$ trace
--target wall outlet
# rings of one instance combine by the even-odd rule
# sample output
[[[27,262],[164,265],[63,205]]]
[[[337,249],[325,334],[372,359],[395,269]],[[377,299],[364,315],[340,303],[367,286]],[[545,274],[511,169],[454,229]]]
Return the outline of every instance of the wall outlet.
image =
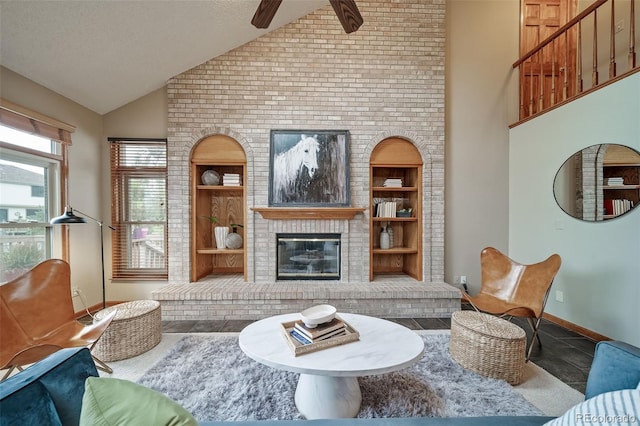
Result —
[[[556,290],[555,294],[555,298],[557,302],[563,303],[563,292],[558,290]]]
[[[463,276],[465,275],[461,276],[460,277],[460,284],[467,284],[467,276]]]
[[[74,287],[72,290],[72,296],[75,297],[79,296],[80,294],[80,290],[78,288]]]
[[[624,19],[621,19],[615,23],[615,33],[618,33],[624,30]]]

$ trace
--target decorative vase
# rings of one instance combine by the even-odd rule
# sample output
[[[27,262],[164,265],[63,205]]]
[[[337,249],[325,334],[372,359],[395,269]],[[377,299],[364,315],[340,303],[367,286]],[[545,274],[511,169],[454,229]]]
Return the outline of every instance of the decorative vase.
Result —
[[[236,232],[236,228],[234,228],[232,233],[229,233],[226,237],[225,244],[227,248],[232,249],[238,249],[242,247],[243,243],[243,239],[241,235]]]
[[[387,226],[387,232],[389,236],[389,247],[392,248],[394,247],[394,232],[391,224],[389,223]]]
[[[382,228],[380,235],[380,241],[379,246],[380,244],[380,249],[388,249],[390,248],[390,244],[389,235],[385,228]]]
[[[216,243],[216,247],[219,249],[224,249],[226,246],[226,238],[229,233],[229,227],[217,226],[214,229],[214,234]]]

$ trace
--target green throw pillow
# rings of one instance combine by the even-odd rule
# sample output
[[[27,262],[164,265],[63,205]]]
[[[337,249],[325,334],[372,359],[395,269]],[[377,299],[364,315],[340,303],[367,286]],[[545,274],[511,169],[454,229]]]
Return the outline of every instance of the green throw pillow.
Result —
[[[198,424],[192,415],[178,404],[162,394],[138,384],[125,380],[110,378],[90,377],[86,380],[79,425],[103,426],[124,424],[139,425],[197,426]]]

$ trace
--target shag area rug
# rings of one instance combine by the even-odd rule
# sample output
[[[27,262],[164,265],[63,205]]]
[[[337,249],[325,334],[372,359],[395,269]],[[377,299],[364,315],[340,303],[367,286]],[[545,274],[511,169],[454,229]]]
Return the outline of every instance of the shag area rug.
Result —
[[[247,357],[241,350],[236,336],[218,337],[192,335],[184,337],[159,361],[136,381],[162,393],[179,403],[199,420],[236,420],[303,419],[295,407],[294,398],[298,375],[264,366]],[[387,417],[449,417],[503,415],[542,415],[540,411],[504,381],[484,377],[461,368],[450,356],[448,350],[449,334],[422,335],[425,343],[424,357],[415,365],[399,372],[359,378],[363,398],[359,418]]]

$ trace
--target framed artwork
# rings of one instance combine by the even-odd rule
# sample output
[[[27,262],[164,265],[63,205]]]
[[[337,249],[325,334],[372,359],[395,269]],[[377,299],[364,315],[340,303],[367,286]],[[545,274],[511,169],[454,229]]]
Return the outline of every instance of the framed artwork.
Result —
[[[349,132],[344,130],[271,130],[270,140],[269,206],[317,206],[321,207],[338,206],[350,206],[349,181]]]

